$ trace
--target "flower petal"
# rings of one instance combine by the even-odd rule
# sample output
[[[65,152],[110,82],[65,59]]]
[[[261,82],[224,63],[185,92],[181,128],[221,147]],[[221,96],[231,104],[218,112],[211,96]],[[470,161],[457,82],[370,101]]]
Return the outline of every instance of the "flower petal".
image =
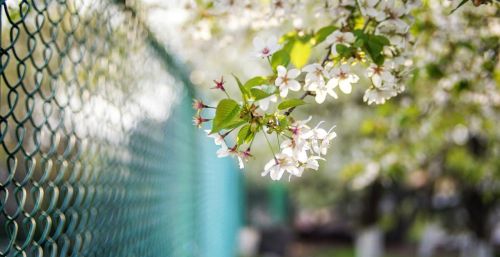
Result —
[[[339,85],[341,91],[346,94],[350,94],[352,92],[352,88],[351,83],[347,80],[340,80]]]
[[[301,89],[301,85],[298,81],[294,80],[289,80],[288,83],[288,88],[293,91],[299,91]]]
[[[293,79],[299,76],[300,74],[300,70],[296,69],[292,69],[288,71],[287,76],[289,79]]]

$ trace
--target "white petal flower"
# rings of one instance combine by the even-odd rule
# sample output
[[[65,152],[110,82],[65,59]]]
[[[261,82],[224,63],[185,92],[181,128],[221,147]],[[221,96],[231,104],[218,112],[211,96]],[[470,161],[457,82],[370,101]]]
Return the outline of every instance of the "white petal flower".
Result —
[[[224,139],[224,137],[218,133],[216,133],[210,134],[211,131],[209,130],[205,130],[206,133],[209,138],[213,138],[216,145],[226,146]]]
[[[375,31],[375,35],[383,35],[387,37],[391,43],[399,48],[404,48],[406,44],[407,40],[407,33],[410,26],[403,21],[399,19],[395,20],[387,20],[380,23],[377,27]]]
[[[306,120],[298,120],[293,123],[290,127],[290,131],[292,132],[293,138],[298,140],[301,139],[308,139],[311,135],[309,126],[305,125],[312,119],[312,116],[311,116]]]
[[[350,32],[341,32],[340,30],[336,30],[326,38],[326,42],[330,44],[344,44],[348,45],[354,42],[355,38],[353,34]]]
[[[257,37],[254,38],[253,43],[256,53],[258,57],[265,58],[270,56],[282,48],[280,44],[278,44],[278,40],[276,37],[272,36],[265,40],[263,38]]]
[[[359,77],[357,75],[353,74],[350,73],[350,68],[348,64],[344,64],[339,67],[334,67],[331,72],[331,76],[332,78],[328,83],[330,87],[334,88],[338,86],[342,92],[346,94],[350,94],[352,91],[352,85],[353,83],[357,83],[359,81]]]
[[[283,142],[280,147],[281,147],[282,153],[289,156],[294,158],[295,159],[300,162],[306,162],[308,158],[308,156],[307,152],[309,149],[309,147],[306,141],[299,138],[298,139],[294,139],[292,140],[288,139]]]
[[[318,63],[314,63],[306,66],[301,70],[305,72],[306,72],[305,83],[304,88],[305,90],[309,90],[309,86],[313,83],[321,84],[325,84],[325,76],[327,79],[329,75],[323,67]]]
[[[280,180],[283,174],[286,172],[290,173],[292,175],[298,175],[300,171],[298,169],[296,161],[295,161],[290,157],[284,154],[279,153],[281,154],[277,154],[275,159],[273,159],[266,164],[262,176],[267,176],[265,175],[270,174],[271,179],[274,180]]]
[[[394,88],[396,83],[396,79],[392,73],[386,69],[385,68],[384,66],[379,66],[375,64],[373,64],[368,68],[367,72],[367,76],[371,78],[373,85],[379,89],[384,90],[389,90]]]
[[[360,9],[363,16],[368,16],[375,19],[375,20],[380,21],[384,20],[386,18],[386,14],[376,6],[380,1],[381,0],[359,0],[360,5]]]
[[[280,92],[280,96],[284,98],[288,95],[288,91],[290,90],[294,91],[298,91],[302,88],[301,87],[300,83],[296,80],[294,79],[296,78],[300,75],[300,71],[296,69],[291,69],[287,71],[286,67],[279,65],[277,69],[278,76],[275,81],[275,85],[279,87]]]
[[[342,32],[338,30],[336,30],[331,34],[327,37],[325,41],[329,44],[332,44],[331,52],[333,56],[338,56],[338,54],[336,48],[337,44],[342,44],[348,46],[355,41],[355,38],[352,32]]]
[[[229,156],[230,152],[230,149],[224,144],[216,153],[218,158],[223,158]]]
[[[407,13],[407,10],[404,4],[398,4],[393,0],[388,0],[384,1],[381,1],[380,4],[377,9],[379,9],[383,11],[388,20],[394,20],[398,19]]]
[[[325,159],[319,156],[311,156],[302,167],[309,169],[318,170],[319,168],[319,164],[318,160],[325,160]]]
[[[378,104],[384,104],[386,100],[391,98],[397,95],[398,94],[396,90],[381,90],[375,87],[371,87],[366,90],[363,99],[365,103],[366,101],[369,105],[373,103]]]
[[[236,154],[239,164],[239,168],[242,169],[244,168],[244,162],[248,160],[251,155],[249,151],[250,150],[245,150],[247,151],[239,152]]]
[[[335,98],[336,100],[338,97],[336,93],[335,93],[332,86],[331,85],[329,86],[323,82],[324,83],[322,83],[315,82],[310,85],[308,90],[315,93],[315,101],[319,104],[323,103],[325,101],[326,97],[328,94]]]
[[[311,139],[311,143],[313,152],[318,153],[316,154],[326,155],[328,149],[330,145],[330,141],[336,137],[336,133],[332,130],[336,127],[334,125],[328,132],[325,130],[319,127],[322,123],[321,121],[316,127],[312,130],[314,135]]]

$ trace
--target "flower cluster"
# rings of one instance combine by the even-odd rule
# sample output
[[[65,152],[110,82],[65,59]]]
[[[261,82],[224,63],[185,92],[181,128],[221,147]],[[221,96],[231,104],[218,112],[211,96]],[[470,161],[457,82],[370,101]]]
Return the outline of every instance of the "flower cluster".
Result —
[[[403,81],[407,76],[411,62],[407,60],[408,53],[411,43],[409,32],[409,12],[418,5],[418,1],[402,0],[344,0],[332,5],[342,9],[342,14],[332,18],[332,23],[314,32],[299,30],[287,33],[279,39],[275,36],[254,38],[253,43],[256,58],[267,61],[271,74],[251,78],[244,83],[234,75],[241,97],[237,99],[231,97],[226,90],[224,79],[215,80],[213,89],[223,92],[227,97],[219,102],[216,107],[209,107],[196,99],[193,106],[198,111],[193,123],[200,127],[204,122],[212,121],[212,129],[206,132],[221,147],[217,153],[219,157],[233,156],[239,160],[240,168],[244,168],[244,163],[251,155],[251,147],[257,134],[263,133],[273,153],[273,158],[265,165],[263,175],[269,175],[274,180],[279,180],[286,172],[291,176],[301,177],[305,169],[317,170],[319,166],[318,160],[324,160],[331,141],[336,135],[332,128],[328,132],[319,126],[312,128],[306,125],[309,120],[300,121],[292,117],[292,112],[298,107],[304,104],[307,96],[313,96],[316,103],[321,104],[330,99],[338,99],[337,89],[344,94],[352,94],[360,84],[362,75],[369,82],[363,98],[366,103],[382,104],[388,99],[404,91]],[[266,134],[275,134],[278,139],[280,152],[276,154]],[[326,49],[321,60],[310,62],[313,49]],[[216,110],[213,119],[204,118],[200,114],[204,108],[212,108]],[[235,136],[235,142],[231,147],[226,144],[225,138],[233,132]]]
[[[321,122],[313,129],[307,126],[307,123],[311,118],[307,120],[294,122],[289,128],[289,132],[293,135],[280,144],[281,152],[275,155],[273,159],[266,164],[262,176],[270,175],[271,179],[279,181],[286,171],[289,175],[289,179],[293,176],[301,177],[305,169],[309,169],[318,170],[319,166],[318,160],[325,160],[322,156],[326,155],[332,139],[336,137],[336,133],[333,131],[334,127],[327,131],[322,128],[320,128]]]

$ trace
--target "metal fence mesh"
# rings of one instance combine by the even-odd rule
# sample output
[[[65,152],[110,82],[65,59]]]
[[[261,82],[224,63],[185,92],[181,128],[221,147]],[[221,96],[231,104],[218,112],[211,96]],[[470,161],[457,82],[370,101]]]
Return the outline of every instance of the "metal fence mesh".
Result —
[[[239,180],[230,163],[208,157],[199,160],[195,156],[204,156],[191,122],[190,98],[185,87],[187,79],[183,70],[175,71],[171,59],[165,59],[166,52],[147,33],[135,15],[122,4],[102,1],[52,0],[13,0],[1,2],[0,84],[0,256],[230,256],[233,251],[238,214],[234,210],[237,184],[230,182]],[[225,219],[220,221],[203,211],[214,207],[227,209]],[[215,239],[230,243],[211,251],[219,253],[210,255],[211,241]],[[213,176],[219,177],[219,186],[205,181]],[[214,164],[220,170],[199,169]],[[225,188],[231,199],[219,194]]]

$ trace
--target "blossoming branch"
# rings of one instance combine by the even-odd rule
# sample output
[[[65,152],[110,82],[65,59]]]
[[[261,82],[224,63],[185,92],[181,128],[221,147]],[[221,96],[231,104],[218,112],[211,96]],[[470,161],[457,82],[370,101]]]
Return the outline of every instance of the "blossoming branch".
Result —
[[[318,170],[319,166],[318,160],[324,160],[331,142],[336,136],[333,127],[327,129],[321,128],[322,122],[312,127],[307,124],[311,118],[302,121],[292,116],[294,109],[305,104],[310,95],[318,105],[338,97],[337,89],[344,94],[350,94],[354,87],[366,87],[363,99],[368,104],[380,104],[404,91],[404,81],[410,69],[410,50],[412,46],[410,32],[410,11],[418,5],[418,1],[402,0],[343,0],[335,2],[338,13],[331,17],[331,24],[314,32],[292,31],[280,37],[254,38],[255,56],[268,63],[269,74],[251,78],[244,83],[234,74],[235,86],[239,87],[240,95],[237,99],[232,97],[226,92],[226,82],[223,77],[214,81],[214,90],[222,91],[226,97],[218,102],[217,106],[211,107],[196,99],[192,107],[198,111],[193,121],[196,126],[201,127],[204,123],[211,122],[211,129],[205,131],[221,148],[216,152],[219,157],[231,156],[239,159],[240,169],[252,155],[252,145],[256,136],[262,134],[268,143],[273,158],[264,166],[263,176],[269,175],[274,180],[280,180],[284,174],[300,177],[306,169]],[[274,134],[281,142],[277,154],[267,137]],[[322,51],[324,58],[310,62],[312,51]],[[211,118],[205,117],[203,110],[208,108],[215,108],[215,116]],[[365,85],[360,84],[360,76],[366,77],[369,83]],[[236,140],[226,140],[229,135]]]

